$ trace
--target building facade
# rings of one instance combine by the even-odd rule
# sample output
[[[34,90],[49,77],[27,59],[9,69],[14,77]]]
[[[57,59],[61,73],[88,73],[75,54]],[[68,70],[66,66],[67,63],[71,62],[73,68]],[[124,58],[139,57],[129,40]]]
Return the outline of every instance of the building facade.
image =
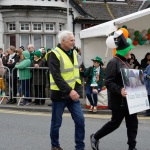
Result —
[[[79,34],[79,33],[81,29],[81,25],[76,25],[76,27],[74,26],[73,21],[74,17],[78,16],[79,14],[69,3],[69,8],[68,10],[68,5],[66,1],[60,0],[5,0],[1,0],[0,3],[0,47],[4,48],[5,51],[10,45],[14,45],[17,48],[21,46],[24,46],[26,50],[28,44],[34,44],[35,48],[35,49],[39,49],[41,47],[53,48],[58,44],[57,37],[58,32],[67,29],[72,31],[76,29],[76,33],[75,33],[77,45],[78,46],[80,45]],[[66,12],[69,10],[69,13]]]
[[[142,9],[148,8],[150,6],[150,2],[146,1],[144,3],[141,1],[135,1],[134,3],[130,0],[124,0],[126,3],[117,3],[114,1],[111,3],[107,2],[107,4],[105,0],[96,0],[98,1],[92,0],[88,1],[78,0],[0,0],[0,45],[5,51],[10,45],[14,45],[17,48],[21,46],[24,46],[26,50],[28,44],[34,44],[36,50],[42,47],[52,48],[56,46],[58,42],[57,37],[58,32],[66,29],[71,31],[75,34],[76,46],[80,48],[81,47],[81,43],[79,34],[82,29],[88,28],[111,20],[130,14],[139,10],[139,8]]]

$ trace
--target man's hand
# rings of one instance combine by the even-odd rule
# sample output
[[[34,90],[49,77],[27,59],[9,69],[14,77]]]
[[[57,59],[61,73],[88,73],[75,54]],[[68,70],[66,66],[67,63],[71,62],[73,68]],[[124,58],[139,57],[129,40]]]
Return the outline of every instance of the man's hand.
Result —
[[[125,90],[125,88],[122,88],[121,91],[121,95],[124,97],[126,97],[127,93]]]
[[[78,93],[74,90],[71,90],[70,94],[69,92],[69,96],[70,96],[72,100],[79,100],[79,96],[80,97]]]

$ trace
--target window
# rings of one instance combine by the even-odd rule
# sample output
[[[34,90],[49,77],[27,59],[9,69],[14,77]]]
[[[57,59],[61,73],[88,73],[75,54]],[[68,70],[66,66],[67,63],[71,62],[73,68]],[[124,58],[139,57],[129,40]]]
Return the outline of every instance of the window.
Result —
[[[34,46],[35,50],[40,49],[41,45],[41,35],[34,35]]]
[[[15,48],[16,46],[16,36],[14,35],[10,35],[10,45],[14,46]]]
[[[33,26],[33,30],[36,31],[42,31],[42,24],[40,23],[34,23]]]
[[[54,46],[54,42],[53,37],[55,36],[51,35],[45,35],[46,40],[45,38],[45,44],[47,48],[53,48]]]
[[[29,23],[21,23],[20,26],[20,30],[23,31],[29,31],[30,28]]]
[[[21,40],[20,38],[21,42],[20,40],[20,45],[24,46],[25,49],[27,49],[27,47],[29,44],[29,35],[21,35]]]
[[[15,31],[16,30],[16,26],[15,23],[9,23],[9,31]]]
[[[45,26],[45,31],[54,31],[54,24],[52,23],[46,23]]]
[[[59,24],[59,31],[62,31],[64,29],[64,25],[63,24]]]

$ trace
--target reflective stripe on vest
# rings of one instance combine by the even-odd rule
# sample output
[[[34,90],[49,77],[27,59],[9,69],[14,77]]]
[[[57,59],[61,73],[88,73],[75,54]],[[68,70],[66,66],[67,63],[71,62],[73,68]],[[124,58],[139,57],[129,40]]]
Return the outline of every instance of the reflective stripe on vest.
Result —
[[[67,82],[72,89],[74,89],[76,81],[77,82],[80,84],[81,84],[81,81],[79,75],[78,61],[76,55],[77,57],[77,54],[75,50],[73,50],[73,53],[74,63],[73,65],[70,59],[65,52],[63,52],[60,48],[56,47],[55,50],[52,50],[60,62],[60,70],[62,78]],[[51,72],[50,75],[50,88],[53,90],[59,90],[59,89],[55,83],[54,79],[53,78]]]

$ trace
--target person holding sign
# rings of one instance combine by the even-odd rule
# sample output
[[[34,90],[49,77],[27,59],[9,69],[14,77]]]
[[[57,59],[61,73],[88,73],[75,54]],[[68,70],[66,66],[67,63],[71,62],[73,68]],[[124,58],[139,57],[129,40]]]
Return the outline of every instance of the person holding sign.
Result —
[[[127,131],[128,142],[127,143],[129,147],[128,150],[137,150],[136,147],[136,138],[138,130],[138,122],[137,115],[136,113],[131,115],[129,113],[126,97],[127,93],[125,90],[122,79],[120,68],[130,68],[129,64],[128,64],[127,60],[130,56],[131,52],[132,51],[130,50],[134,48],[132,44],[132,40],[128,38],[125,38],[122,31],[119,30],[114,33],[113,38],[114,42],[116,45],[116,56],[109,61],[107,66],[106,73],[105,82],[108,92],[108,104],[109,108],[112,112],[112,115],[111,120],[95,133],[90,136],[91,146],[93,150],[99,150],[99,140],[110,133],[117,129],[120,125],[124,118],[126,123]]]

